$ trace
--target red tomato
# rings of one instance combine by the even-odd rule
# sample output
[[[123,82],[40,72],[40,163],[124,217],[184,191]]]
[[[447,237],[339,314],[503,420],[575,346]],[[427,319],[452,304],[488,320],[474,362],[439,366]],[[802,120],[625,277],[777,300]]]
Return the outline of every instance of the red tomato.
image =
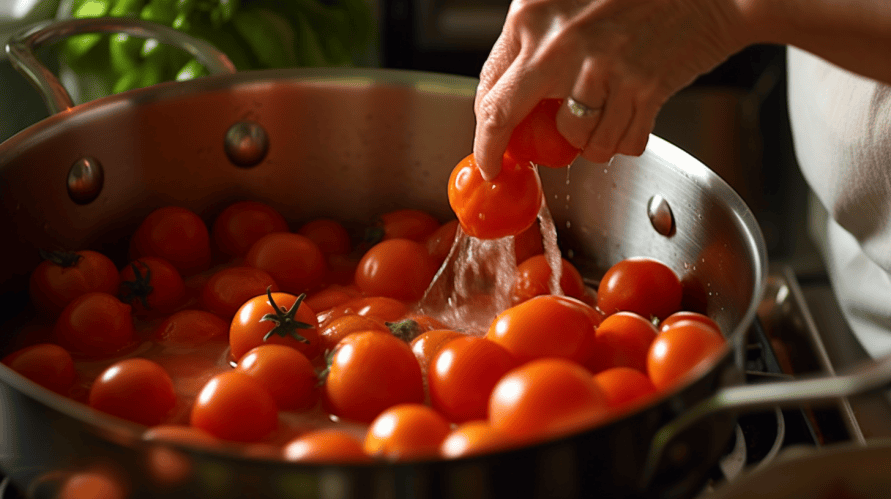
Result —
[[[508,448],[513,444],[512,439],[495,428],[485,420],[464,423],[454,428],[444,440],[440,447],[440,455],[446,459],[478,455],[494,452]]]
[[[124,419],[148,426],[161,424],[176,405],[177,400],[172,380],[166,371],[155,362],[141,358],[129,358],[115,363],[108,367],[92,384],[89,395],[89,405],[93,408]]]
[[[365,452],[369,455],[395,461],[402,461],[437,457],[442,443],[450,431],[449,422],[433,409],[423,404],[399,404],[389,408],[380,414],[370,425],[364,443]]]
[[[579,364],[560,358],[545,358],[531,361],[507,373],[496,385],[491,395],[488,415],[490,424],[496,429],[515,439],[525,442],[541,440],[562,435],[593,426],[606,415],[606,397],[595,383],[591,374]]]
[[[348,232],[344,226],[336,220],[324,218],[319,218],[310,221],[301,226],[297,232],[313,241],[325,255],[338,254],[346,254],[350,252],[352,248],[350,237]]]
[[[217,248],[224,254],[231,257],[243,257],[254,243],[267,234],[279,232],[288,232],[289,228],[285,219],[277,210],[266,204],[254,201],[242,201],[233,203],[227,207],[217,216],[212,227],[213,240]]]
[[[254,348],[246,353],[239,361],[236,370],[249,375],[261,383],[270,393],[275,400],[279,410],[302,410],[314,406],[318,399],[318,394],[316,390],[317,378],[315,370],[309,359],[299,351],[284,345],[265,344]]]
[[[143,257],[132,262],[122,269],[120,273],[120,296],[123,301],[132,305],[134,313],[139,316],[156,316],[171,313],[185,304],[186,300],[186,288],[182,277],[175,267],[165,259],[158,257]]]
[[[343,430],[332,428],[327,428],[308,432],[288,442],[283,449],[283,456],[287,461],[321,463],[368,462],[372,459],[365,453],[362,441],[353,434]]]
[[[327,273],[324,281],[329,284],[337,284],[347,286],[352,284],[359,261],[359,256],[353,252],[349,254],[330,254],[326,256],[327,268]]]
[[[90,250],[72,252],[40,252],[44,259],[32,272],[29,279],[29,293],[32,302],[39,311],[56,316],[75,298],[89,291],[99,291],[111,294],[117,294],[119,280],[118,271],[111,259],[101,253]]]
[[[265,343],[286,345],[301,352],[309,359],[313,359],[321,352],[317,321],[315,314],[303,301],[303,294],[299,297],[284,292],[272,293],[268,291],[266,295],[261,295],[247,301],[238,311],[232,321],[229,332],[230,350],[233,357],[239,359],[250,350]]]
[[[167,260],[183,275],[187,276],[198,273],[208,268],[211,259],[210,252],[209,232],[205,223],[197,214],[185,208],[169,206],[157,209],[148,215],[134,233],[130,242],[130,259],[135,260],[142,257],[155,256]]]
[[[438,220],[428,213],[424,211],[415,209],[399,209],[381,215],[376,227],[384,232],[380,240],[396,239],[409,239],[418,242],[425,242],[441,225]]]
[[[131,313],[131,307],[110,294],[99,292],[89,292],[73,300],[62,312],[55,324],[52,333],[58,344],[73,354],[89,357],[108,357],[136,345],[136,334]]]
[[[122,481],[106,471],[92,470],[70,473],[59,488],[56,499],[126,499],[128,495]]]
[[[680,280],[673,270],[663,263],[651,258],[638,257],[623,260],[612,266],[604,275],[598,288],[597,297],[598,307],[608,315],[618,311],[632,311],[647,318],[656,317],[662,320],[680,309],[683,291]]]
[[[368,250],[360,261],[355,273],[355,283],[364,294],[371,296],[384,296],[408,302],[416,301],[422,298],[435,273],[436,269],[424,245],[418,242],[407,239],[388,239],[375,245]]]
[[[446,344],[454,339],[465,337],[464,333],[448,329],[435,329],[422,333],[413,339],[410,344],[413,352],[421,367],[425,380],[427,377],[430,364],[438,351]]]
[[[565,167],[572,163],[581,151],[568,142],[557,129],[556,120],[557,113],[564,99],[543,99],[532,110],[517,126],[512,133],[507,149],[507,153],[520,162],[531,162],[545,167],[556,168]]]
[[[472,154],[462,160],[452,171],[448,186],[448,195],[450,206],[456,214],[461,226],[466,234],[481,239],[496,239],[518,234],[528,228],[536,221],[542,202],[542,188],[538,173],[532,165],[520,163],[505,154],[501,171],[497,177],[490,181],[484,180]]]
[[[541,255],[544,251],[543,236],[541,232],[540,222],[536,221],[527,229],[514,236],[514,251],[517,262],[523,262],[535,255]]]
[[[275,281],[282,291],[296,294],[308,292],[319,288],[327,271],[327,265],[325,257],[319,248],[314,242],[302,235],[290,233],[272,233],[261,238],[250,248],[245,258],[245,262],[249,265],[266,271]]]
[[[359,297],[337,306],[324,313],[320,314],[320,322],[323,326],[328,324],[331,321],[341,316],[355,314],[375,318],[385,322],[392,322],[397,321],[405,317],[409,310],[408,306],[403,301],[393,298],[381,296],[371,296],[369,297]]]
[[[502,346],[521,362],[544,357],[559,357],[581,362],[590,356],[594,341],[596,325],[590,307],[576,299],[557,295],[540,295],[514,306],[499,314],[492,323],[486,337]]]
[[[647,359],[647,371],[655,387],[661,391],[670,389],[697,373],[700,367],[715,361],[719,355],[725,351],[726,343],[723,337],[714,329],[697,321],[680,321],[658,334],[650,348]]]
[[[452,220],[442,225],[425,240],[425,245],[430,256],[436,267],[439,267],[446,259],[455,241],[457,230],[459,224],[457,220]]]
[[[161,343],[172,345],[193,346],[198,346],[212,340],[218,340],[227,338],[229,327],[228,323],[216,315],[202,310],[183,310],[174,313],[163,320],[155,331],[155,340]]]
[[[391,335],[374,332],[361,332],[347,336],[341,341],[331,358],[329,370],[325,383],[326,404],[331,413],[341,418],[361,422],[370,422],[387,408],[399,403],[422,403],[425,396],[420,367],[408,345]]]
[[[307,296],[305,302],[311,309],[320,313],[327,311],[339,305],[346,303],[351,300],[360,296],[359,291],[338,284],[334,284]]]
[[[465,336],[453,340],[442,346],[432,360],[427,376],[430,395],[431,405],[450,420],[459,423],[486,418],[489,398],[492,390],[501,377],[519,364],[508,351],[498,344],[485,338],[470,336]]]
[[[77,376],[71,355],[63,348],[54,344],[42,343],[26,347],[10,354],[3,358],[2,363],[26,378],[50,390],[66,396],[74,384]]]
[[[647,357],[650,346],[658,334],[656,327],[648,320],[633,312],[619,312],[606,317],[598,327],[595,334],[595,343],[592,356],[583,364],[595,373],[614,367],[630,367],[645,373],[647,372]]]
[[[342,339],[354,333],[370,331],[375,331],[387,334],[391,334],[390,329],[385,322],[377,318],[353,314],[348,314],[329,321],[325,326],[320,328],[320,338],[322,351],[332,351]]]
[[[226,268],[214,273],[202,287],[199,300],[204,309],[230,321],[240,307],[251,298],[265,294],[268,288],[274,292],[279,291],[277,283],[266,271],[254,267],[241,266]]]
[[[625,367],[614,367],[595,374],[593,378],[605,395],[607,406],[612,409],[619,410],[624,409],[634,404],[643,402],[656,394],[656,388],[645,373],[633,368]]]
[[[550,294],[550,281],[552,272],[551,267],[545,255],[541,254],[530,257],[517,266],[517,275],[511,297],[513,304],[517,304],[536,296]],[[561,273],[559,284],[563,294],[580,300],[585,294],[585,287],[582,277],[574,265],[561,257]]]
[[[277,405],[269,391],[258,381],[243,372],[230,371],[216,375],[203,387],[195,400],[190,415],[190,424],[218,438],[240,442],[256,442],[270,434],[278,425]]]
[[[659,323],[659,330],[664,331],[673,325],[681,321],[688,320],[692,320],[700,322],[714,329],[720,333],[721,330],[718,324],[712,319],[706,315],[697,312],[687,311],[680,311],[671,315]]]

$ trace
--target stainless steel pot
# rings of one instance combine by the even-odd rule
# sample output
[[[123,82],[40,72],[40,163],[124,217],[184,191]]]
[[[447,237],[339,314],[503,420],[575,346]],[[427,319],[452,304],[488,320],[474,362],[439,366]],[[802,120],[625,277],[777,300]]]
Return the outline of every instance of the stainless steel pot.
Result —
[[[478,458],[369,466],[303,465],[174,445],[168,448],[187,470],[175,482],[159,477],[152,465],[160,445],[142,441],[143,429],[64,399],[0,366],[0,413],[6,433],[0,441],[0,468],[35,497],[51,497],[68,474],[99,466],[120,481],[128,496],[225,497],[680,497],[695,494],[731,436],[733,409],[821,397],[786,383],[787,392],[735,385],[740,378],[741,349],[764,288],[766,256],[761,233],[748,207],[718,176],[686,153],[654,136],[642,157],[618,157],[610,164],[592,164],[580,159],[568,169],[541,172],[563,249],[588,277],[596,280],[607,267],[625,256],[648,255],[668,263],[686,282],[688,305],[708,312],[721,324],[733,349],[691,383],[639,410],[594,429],[556,441]],[[62,86],[29,55],[35,47],[84,30],[125,31],[183,44],[168,32],[149,32],[150,24],[118,20],[67,21],[18,34],[9,45],[10,56],[39,87],[54,114],[0,144],[0,230],[7,235],[6,257],[0,265],[0,291],[5,301],[22,310],[21,321],[33,314],[25,293],[28,273],[38,262],[37,247],[96,248],[123,259],[128,236],[140,218],[159,206],[173,204],[190,208],[210,221],[229,202],[246,198],[264,201],[281,211],[294,224],[322,215],[360,223],[394,207],[419,207],[445,219],[451,217],[445,188],[451,168],[471,150],[475,80],[445,75],[371,69],[298,69],[215,75],[195,81],[162,84],[73,107]],[[6,338],[14,338],[15,319],[3,325]],[[225,68],[225,57],[204,56]]]

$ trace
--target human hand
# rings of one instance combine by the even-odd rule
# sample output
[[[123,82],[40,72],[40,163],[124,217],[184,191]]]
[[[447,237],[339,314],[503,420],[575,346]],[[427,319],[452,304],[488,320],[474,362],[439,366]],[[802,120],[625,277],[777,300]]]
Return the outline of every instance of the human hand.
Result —
[[[732,0],[513,0],[502,31],[482,69],[474,106],[477,120],[473,153],[484,176],[488,181],[497,175],[512,131],[540,100],[547,98],[566,98],[556,117],[558,130],[572,144],[582,150],[581,155],[592,162],[606,162],[615,154],[640,155],[644,150],[658,111],[669,97],[749,43],[742,18]],[[574,111],[569,107],[574,101],[582,106]]]

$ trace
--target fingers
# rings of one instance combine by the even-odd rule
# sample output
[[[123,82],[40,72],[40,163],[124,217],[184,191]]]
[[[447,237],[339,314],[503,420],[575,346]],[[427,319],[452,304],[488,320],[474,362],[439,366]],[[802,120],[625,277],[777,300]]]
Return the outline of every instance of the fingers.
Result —
[[[607,89],[602,80],[595,71],[593,61],[589,58],[584,63],[571,93],[564,101],[564,105],[558,110],[556,121],[558,131],[575,147],[582,149],[586,146],[595,128],[602,117],[607,98]],[[578,112],[572,109],[573,100],[585,108]]]

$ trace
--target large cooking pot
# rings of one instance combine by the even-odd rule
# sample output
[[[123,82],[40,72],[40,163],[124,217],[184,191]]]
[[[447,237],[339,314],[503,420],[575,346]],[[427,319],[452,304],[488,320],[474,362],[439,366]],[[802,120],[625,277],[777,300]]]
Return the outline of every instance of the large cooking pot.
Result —
[[[732,347],[721,359],[678,390],[597,428],[546,443],[480,457],[446,461],[364,465],[299,465],[261,457],[142,441],[143,428],[98,412],[51,393],[0,365],[0,414],[5,432],[0,440],[0,468],[23,490],[36,497],[53,497],[66,476],[95,468],[116,479],[129,497],[175,496],[180,497],[682,497],[696,494],[732,435],[733,409],[839,396],[853,389],[866,389],[889,377],[839,379],[863,382],[831,385],[828,393],[808,391],[815,385],[778,384],[781,390],[736,385],[741,378],[742,348],[765,285],[766,251],[757,223],[741,199],[714,173],[686,153],[654,136],[642,157],[618,157],[610,164],[593,164],[580,159],[568,169],[540,172],[564,252],[592,281],[621,258],[646,254],[668,263],[685,280],[688,304],[709,313],[722,327]],[[171,31],[132,20],[72,20],[21,32],[9,43],[10,58],[41,90],[53,115],[0,144],[0,230],[7,238],[0,274],[2,301],[23,312],[3,325],[8,351],[17,326],[35,313],[27,302],[27,274],[38,262],[38,248],[99,249],[124,261],[127,238],[141,218],[157,207],[173,204],[190,208],[210,221],[232,200],[252,199],[268,202],[295,224],[321,215],[362,223],[387,210],[403,207],[422,208],[444,219],[451,217],[445,192],[450,169],[472,149],[474,79],[445,75],[372,69],[297,69],[214,75],[194,81],[167,83],[74,106],[57,80],[35,61],[34,48],[83,31],[120,31],[179,44],[219,71],[227,72],[226,58]],[[160,451],[181,465],[176,481],[156,469]]]

